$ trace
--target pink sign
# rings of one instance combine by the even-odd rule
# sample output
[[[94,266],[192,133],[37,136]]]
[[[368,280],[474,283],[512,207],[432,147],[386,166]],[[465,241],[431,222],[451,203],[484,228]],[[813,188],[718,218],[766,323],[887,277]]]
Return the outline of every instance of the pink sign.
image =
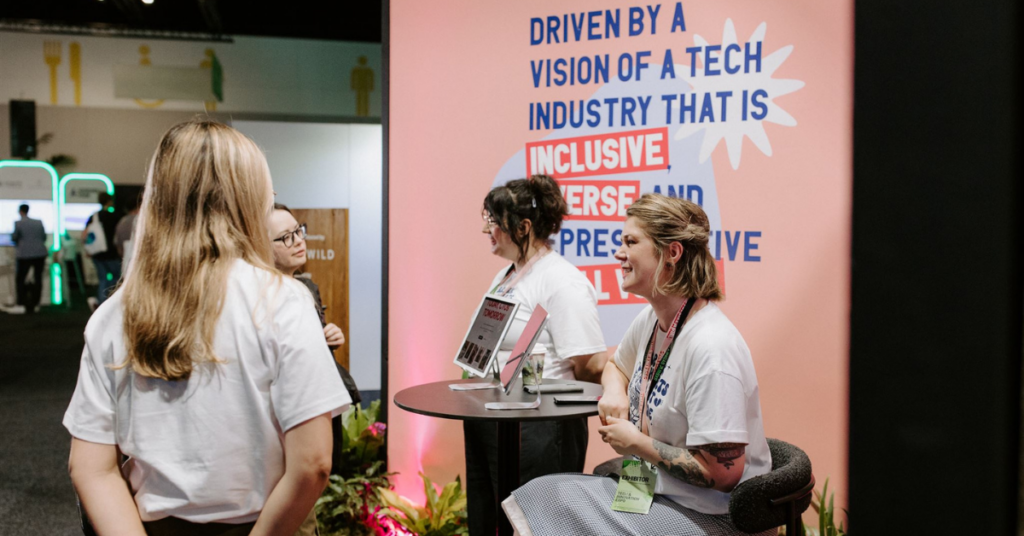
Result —
[[[563,0],[556,2],[393,1],[390,10],[390,283],[389,388],[393,393],[406,386],[458,376],[449,361],[481,296],[503,262],[490,254],[478,215],[489,188],[540,171],[556,177],[570,206],[571,215],[552,240],[554,249],[579,267],[599,291],[599,311],[607,345],[615,345],[644,302],[620,290],[614,253],[620,244],[624,210],[641,194],[654,191],[701,203],[711,222],[710,248],[729,284],[723,310],[742,333],[754,357],[767,433],[806,449],[820,478],[830,477],[845,505],[852,131],[853,3],[849,0],[825,3],[803,0],[632,3],[615,0]],[[390,463],[402,492],[417,499],[420,469],[436,480],[452,478],[463,470],[460,425],[392,411]],[[588,466],[615,456],[595,435],[588,451]]]

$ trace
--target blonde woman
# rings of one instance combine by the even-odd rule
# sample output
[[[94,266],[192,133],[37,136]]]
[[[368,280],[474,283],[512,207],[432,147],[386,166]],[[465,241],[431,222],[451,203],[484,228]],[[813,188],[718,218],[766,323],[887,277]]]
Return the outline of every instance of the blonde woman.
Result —
[[[728,516],[730,492],[739,483],[770,471],[771,459],[762,423],[758,386],[751,355],[740,333],[715,303],[722,298],[713,258],[708,248],[709,222],[701,207],[688,201],[647,193],[628,208],[621,246],[615,256],[623,269],[622,290],[644,297],[650,303],[632,323],[602,375],[604,394],[599,404],[601,438],[622,456],[644,461],[657,469],[655,493],[649,515],[613,511],[611,507],[617,484],[612,478],[590,475],[560,475],[538,478],[519,488],[503,505],[520,534],[673,534],[685,536],[740,535]]]
[[[192,121],[174,126],[161,140],[151,163],[137,234],[136,254],[123,287],[98,309],[87,326],[78,385],[63,422],[73,437],[68,469],[84,510],[99,534],[292,534],[299,528],[325,486],[331,463],[331,417],[349,405],[349,397],[334,370],[309,293],[298,282],[280,276],[273,266],[266,221],[274,201],[266,159],[253,142],[230,127],[210,121]],[[130,457],[123,479],[119,468],[120,454]]]

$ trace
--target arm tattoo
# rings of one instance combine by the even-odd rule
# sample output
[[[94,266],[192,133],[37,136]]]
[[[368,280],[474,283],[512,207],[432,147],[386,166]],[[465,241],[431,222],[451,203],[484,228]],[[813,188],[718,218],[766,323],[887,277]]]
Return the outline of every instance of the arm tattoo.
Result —
[[[688,450],[672,446],[653,439],[652,443],[662,460],[657,463],[658,467],[685,482],[701,488],[713,488],[715,484],[714,480],[706,477],[700,465]]]
[[[734,460],[742,456],[745,451],[745,445],[736,443],[716,443],[699,446],[698,449],[706,452],[715,458],[719,464],[722,464],[727,470],[735,465]]]

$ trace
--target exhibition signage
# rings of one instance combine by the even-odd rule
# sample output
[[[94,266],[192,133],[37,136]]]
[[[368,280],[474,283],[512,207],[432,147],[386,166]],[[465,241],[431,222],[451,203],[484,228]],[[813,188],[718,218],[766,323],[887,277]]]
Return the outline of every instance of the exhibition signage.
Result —
[[[687,199],[703,207],[711,223],[707,241],[727,297],[720,305],[749,345],[757,371],[766,426],[776,435],[801,446],[832,479],[845,482],[846,407],[852,166],[853,3],[847,0],[825,3],[796,0],[694,2],[678,1],[565,0],[543,3],[437,0],[428,7],[411,0],[392,0],[390,7],[390,76],[388,148],[390,293],[394,297],[389,315],[390,390],[422,382],[424,377],[441,379],[448,360],[480,295],[500,267],[478,240],[480,204],[489,189],[534,174],[551,174],[559,184],[571,212],[551,240],[553,249],[575,265],[594,284],[606,345],[614,347],[647,302],[621,289],[622,271],[614,255],[621,245],[625,212],[641,195],[652,192]],[[396,443],[417,441],[415,452],[390,451],[392,467],[397,471],[460,470],[461,455],[432,448],[430,439],[442,424],[422,424],[393,414]],[[426,287],[415,282],[425,277],[461,283]],[[593,456],[612,457],[592,440]],[[437,356],[421,364],[403,356]],[[807,421],[828,428],[811,433]],[[430,309],[432,315],[406,313]]]

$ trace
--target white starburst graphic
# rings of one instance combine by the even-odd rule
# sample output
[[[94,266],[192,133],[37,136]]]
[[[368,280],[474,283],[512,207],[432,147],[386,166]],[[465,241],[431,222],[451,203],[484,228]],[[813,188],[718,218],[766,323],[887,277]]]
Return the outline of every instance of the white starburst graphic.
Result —
[[[753,69],[746,73],[727,74],[723,67],[724,53],[720,51],[715,55],[720,59],[716,67],[723,72],[719,75],[710,77],[705,74],[706,62],[702,60],[700,67],[688,66],[682,69],[683,77],[690,85],[694,93],[716,95],[721,91],[731,91],[733,96],[728,99],[726,120],[722,121],[719,112],[720,99],[714,98],[716,113],[714,121],[700,122],[691,121],[683,124],[676,132],[675,140],[683,139],[703,129],[705,133],[698,160],[702,163],[708,159],[721,140],[725,140],[728,156],[733,169],[739,169],[744,136],[749,138],[758,149],[767,156],[772,156],[772,148],[762,123],[770,122],[785,126],[795,126],[798,121],[775,103],[774,99],[801,89],[804,85],[803,81],[791,79],[773,79],[772,75],[788,57],[794,48],[791,44],[763,57],[760,72]],[[748,116],[744,121],[739,111],[744,90],[750,95],[758,89],[767,91],[767,97],[761,101],[767,108],[767,113],[759,121]],[[738,43],[733,21],[726,19],[721,45],[724,52],[729,45],[739,45],[742,49],[746,44]],[[753,46],[763,41],[766,31],[766,23],[762,22],[755,30],[748,41]],[[702,49],[710,43],[702,37],[695,34],[694,43]],[[697,110],[701,109],[698,99]]]

